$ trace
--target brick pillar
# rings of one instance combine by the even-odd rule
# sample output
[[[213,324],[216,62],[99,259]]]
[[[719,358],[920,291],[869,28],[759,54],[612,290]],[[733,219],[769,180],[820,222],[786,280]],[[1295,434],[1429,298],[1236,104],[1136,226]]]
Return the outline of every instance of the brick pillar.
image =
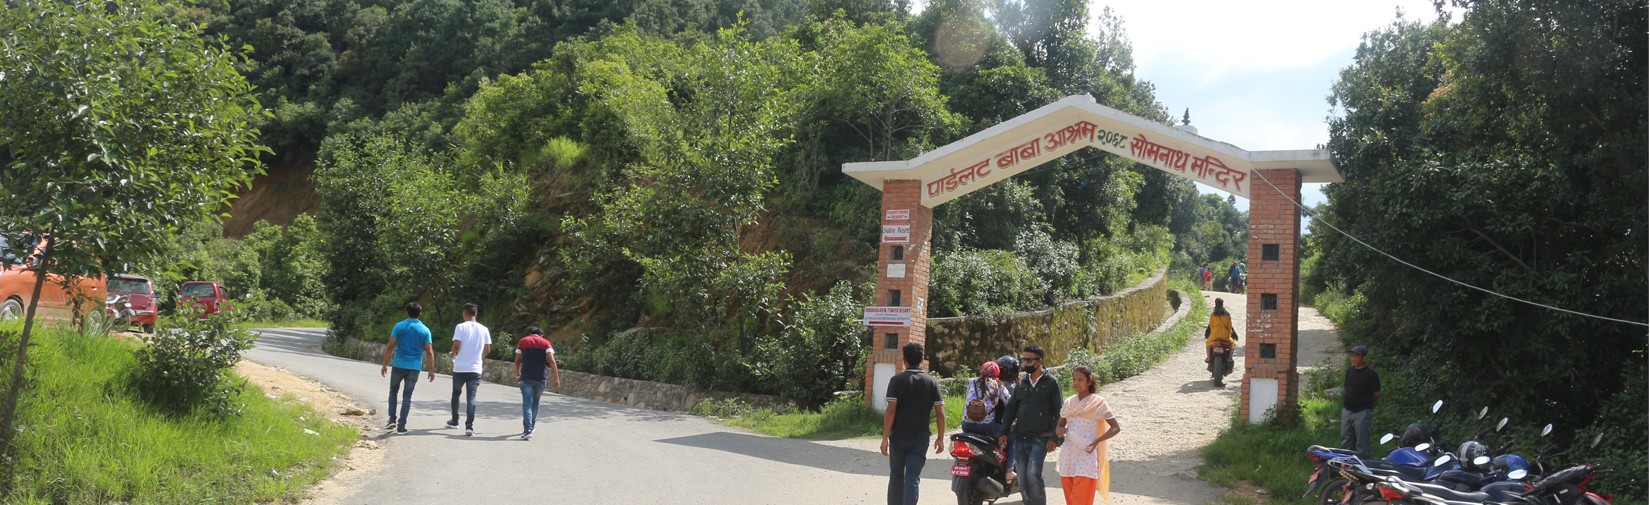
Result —
[[[1246,355],[1246,376],[1243,382],[1240,415],[1251,422],[1259,422],[1270,408],[1277,407],[1278,411],[1291,415],[1298,400],[1297,348],[1298,340],[1298,313],[1297,308],[1301,214],[1291,199],[1299,203],[1301,196],[1301,176],[1295,169],[1257,170],[1258,177],[1251,177],[1250,226],[1248,260],[1247,310]]]
[[[885,408],[885,391],[887,379],[906,368],[899,348],[909,342],[925,343],[926,309],[929,276],[932,209],[921,205],[921,180],[885,180],[883,184],[882,223],[886,232],[890,227],[909,227],[909,239],[903,243],[893,241],[879,244],[876,305],[912,307],[910,326],[899,327],[885,326],[871,327],[872,337],[866,372],[864,396],[868,404],[879,411]]]

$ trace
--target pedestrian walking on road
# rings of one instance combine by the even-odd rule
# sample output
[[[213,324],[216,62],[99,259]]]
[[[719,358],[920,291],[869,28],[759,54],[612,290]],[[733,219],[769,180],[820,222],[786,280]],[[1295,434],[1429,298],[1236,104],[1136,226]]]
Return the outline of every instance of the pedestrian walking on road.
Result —
[[[396,324],[393,328],[382,359],[381,376],[390,376],[388,419],[385,429],[394,429],[396,434],[407,434],[406,424],[417,376],[427,361],[432,369],[428,371],[429,382],[434,380],[434,353],[431,344],[431,331],[419,320],[422,310],[420,303],[407,303],[406,310],[408,318]],[[398,410],[398,392],[400,401]]]
[[[1373,407],[1382,395],[1379,376],[1367,363],[1368,348],[1363,345],[1357,345],[1350,350],[1349,357],[1352,366],[1346,371],[1344,383],[1341,448],[1355,451],[1361,455],[1370,455],[1372,448],[1369,441],[1369,433]]]
[[[483,361],[490,351],[491,337],[489,330],[483,325],[477,322],[478,306],[474,303],[466,303],[463,308],[464,322],[459,324],[454,330],[452,346],[450,354],[453,358],[452,388],[450,405],[451,417],[446,426],[455,430],[458,426],[460,393],[467,390],[464,426],[466,436],[473,436],[477,389],[481,383],[481,373],[483,369]]]
[[[1097,384],[1089,366],[1079,366],[1073,370],[1072,380],[1076,393],[1064,401],[1056,434],[1064,438],[1063,449],[1057,458],[1057,470],[1061,477],[1061,486],[1068,505],[1092,505],[1097,492],[1102,501],[1109,501],[1109,486],[1110,478],[1107,440],[1120,433],[1120,426],[1105,399],[1097,395]],[[1103,423],[1109,427],[1102,434],[1098,427]]]
[[[1057,379],[1047,373],[1043,361],[1045,351],[1038,345],[1027,345],[1022,352],[1021,363],[1026,375],[1013,388],[1003,421],[1006,432],[999,440],[999,446],[1006,446],[1012,436],[1014,443],[1013,465],[1022,480],[1021,489],[1025,505],[1043,505],[1047,502],[1042,473],[1047,453],[1054,451],[1057,444],[1055,431],[1062,405],[1061,389]]]
[[[933,416],[936,430],[933,446],[937,455],[944,449],[945,432],[944,401],[936,381],[920,368],[924,353],[922,345],[911,341],[902,347],[902,355],[909,368],[892,378],[887,387],[885,416],[880,450],[881,454],[890,458],[890,475],[887,493],[888,505],[915,505],[918,501],[921,472],[926,462],[925,453],[930,412]]]
[[[554,357],[554,351],[549,341],[543,338],[541,330],[537,327],[528,327],[526,331],[528,335],[519,341],[515,350],[515,373],[523,401],[523,432],[520,440],[530,440],[533,436],[537,416],[540,412],[540,400],[550,377],[547,377],[547,370],[553,374],[554,387],[559,389],[559,369]]]
[[[1212,268],[1205,263],[1202,274],[1202,289],[1206,291],[1211,289],[1212,275]]]

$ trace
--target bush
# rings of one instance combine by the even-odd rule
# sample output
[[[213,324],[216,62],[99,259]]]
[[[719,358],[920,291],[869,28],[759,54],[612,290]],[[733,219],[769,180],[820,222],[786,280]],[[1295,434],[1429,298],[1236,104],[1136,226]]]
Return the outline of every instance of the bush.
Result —
[[[1021,259],[1008,250],[968,250],[938,256],[933,260],[928,311],[930,317],[944,317],[982,315],[1000,315],[1038,307],[1041,296],[1040,281]]]
[[[236,317],[226,311],[201,320],[196,311],[186,311],[170,321],[167,327],[156,332],[149,340],[149,345],[137,352],[138,376],[135,382],[141,397],[160,409],[176,414],[187,414],[200,407],[218,417],[239,415],[242,406],[236,401],[243,387],[226,372],[240,360],[242,352],[252,347],[255,336],[249,331],[238,326]]]
[[[821,297],[805,296],[785,318],[780,337],[765,341],[758,351],[771,366],[760,366],[756,369],[776,385],[779,395],[806,408],[818,407],[831,399],[833,393],[845,389],[854,378],[855,364],[863,360],[865,349],[859,340],[864,328],[856,321],[860,314],[860,304],[854,299],[852,287],[847,281],[840,281]]]

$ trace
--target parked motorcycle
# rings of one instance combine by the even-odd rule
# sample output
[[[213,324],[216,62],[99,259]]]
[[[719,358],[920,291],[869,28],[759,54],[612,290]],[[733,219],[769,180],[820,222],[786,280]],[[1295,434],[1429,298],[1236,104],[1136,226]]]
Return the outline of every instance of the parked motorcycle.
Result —
[[[1210,373],[1212,384],[1216,387],[1224,387],[1223,378],[1234,371],[1233,344],[1223,341],[1219,341],[1212,346],[1210,358],[1207,369]]]
[[[1006,478],[1009,455],[997,445],[995,438],[969,433],[960,433],[949,436],[952,443],[951,455],[955,458],[951,471],[953,478],[952,489],[961,505],[977,505],[987,502],[992,502],[1019,491],[1018,482],[1008,483]]]
[[[132,323],[135,312],[130,302],[128,295],[120,294],[112,294],[106,297],[104,314],[107,320],[111,322],[111,327],[123,330],[127,329]]]

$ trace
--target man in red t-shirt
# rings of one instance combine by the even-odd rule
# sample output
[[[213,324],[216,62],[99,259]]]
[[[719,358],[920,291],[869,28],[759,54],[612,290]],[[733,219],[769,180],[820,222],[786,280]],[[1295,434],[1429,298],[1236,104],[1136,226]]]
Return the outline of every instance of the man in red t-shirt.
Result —
[[[523,400],[523,424],[524,428],[521,440],[531,440],[540,404],[540,399],[547,385],[547,369],[553,373],[555,388],[559,389],[559,369],[555,360],[553,348],[548,340],[544,339],[539,328],[529,326],[527,330],[527,335],[518,342],[515,352],[515,373]]]

